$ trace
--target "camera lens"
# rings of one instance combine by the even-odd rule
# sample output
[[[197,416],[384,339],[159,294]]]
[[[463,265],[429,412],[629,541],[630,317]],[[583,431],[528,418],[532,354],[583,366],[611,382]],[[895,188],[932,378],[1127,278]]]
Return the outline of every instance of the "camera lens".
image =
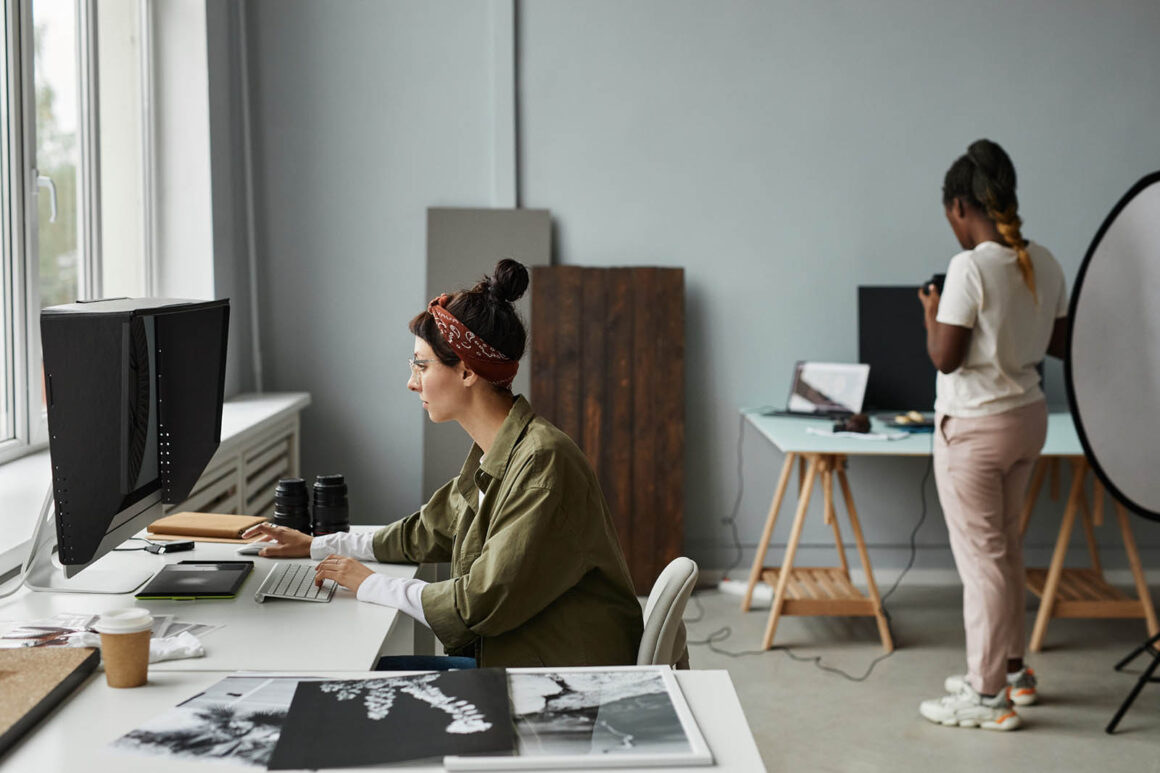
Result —
[[[314,493],[313,512],[313,535],[318,536],[350,530],[347,488],[343,475],[338,474],[318,475],[312,489]]]
[[[283,478],[278,481],[274,496],[274,512],[273,521],[275,525],[284,526],[311,535],[311,524],[308,494],[305,480],[301,478]]]

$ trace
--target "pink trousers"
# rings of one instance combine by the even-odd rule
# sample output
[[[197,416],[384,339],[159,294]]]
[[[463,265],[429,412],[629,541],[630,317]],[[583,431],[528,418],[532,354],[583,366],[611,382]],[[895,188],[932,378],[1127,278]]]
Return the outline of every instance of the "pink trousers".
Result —
[[[966,644],[968,683],[981,694],[994,694],[1006,687],[1006,660],[1023,657],[1025,646],[1025,580],[1019,517],[1029,478],[1046,436],[1047,415],[1046,402],[1040,401],[996,415],[970,418],[937,415],[933,455],[937,489],[948,528],[954,560],[963,585],[963,609]]]

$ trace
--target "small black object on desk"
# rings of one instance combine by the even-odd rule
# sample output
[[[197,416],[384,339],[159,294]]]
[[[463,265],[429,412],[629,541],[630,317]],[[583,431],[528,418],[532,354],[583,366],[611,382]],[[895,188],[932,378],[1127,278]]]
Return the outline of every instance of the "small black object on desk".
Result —
[[[299,477],[280,478],[275,489],[274,500],[273,524],[296,530],[309,535],[312,531],[308,492],[305,480]]]
[[[313,537],[322,536],[338,532],[349,532],[350,528],[347,486],[343,475],[339,474],[317,475],[313,488]]]
[[[177,540],[167,542],[157,542],[147,541],[144,550],[151,553],[158,554],[163,554],[193,550],[195,546],[195,541],[191,539]]]
[[[867,415],[862,413],[857,413],[835,421],[833,425],[833,432],[840,432],[867,433],[870,431],[870,421]]]

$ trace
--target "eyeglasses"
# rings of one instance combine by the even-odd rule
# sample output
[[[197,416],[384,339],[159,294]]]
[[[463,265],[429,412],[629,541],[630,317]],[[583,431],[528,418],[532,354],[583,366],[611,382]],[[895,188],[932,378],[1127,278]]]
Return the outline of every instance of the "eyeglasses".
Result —
[[[416,359],[412,357],[407,360],[410,367],[411,377],[421,381],[424,366],[429,363],[437,361],[437,358]]]

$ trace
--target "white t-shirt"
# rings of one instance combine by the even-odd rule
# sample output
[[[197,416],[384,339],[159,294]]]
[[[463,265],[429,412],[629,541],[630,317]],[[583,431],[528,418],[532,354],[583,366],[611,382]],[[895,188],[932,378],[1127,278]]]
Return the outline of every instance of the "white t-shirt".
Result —
[[[1030,242],[1027,249],[1032,261],[1038,302],[1029,290],[1019,269],[1015,250],[991,241],[986,241],[951,258],[938,311],[937,322],[971,328],[969,348],[962,366],[950,374],[937,373],[935,411],[957,417],[991,416],[1044,399],[1036,366],[1045,357],[1056,319],[1067,315],[1066,283],[1061,267],[1046,248]]]

